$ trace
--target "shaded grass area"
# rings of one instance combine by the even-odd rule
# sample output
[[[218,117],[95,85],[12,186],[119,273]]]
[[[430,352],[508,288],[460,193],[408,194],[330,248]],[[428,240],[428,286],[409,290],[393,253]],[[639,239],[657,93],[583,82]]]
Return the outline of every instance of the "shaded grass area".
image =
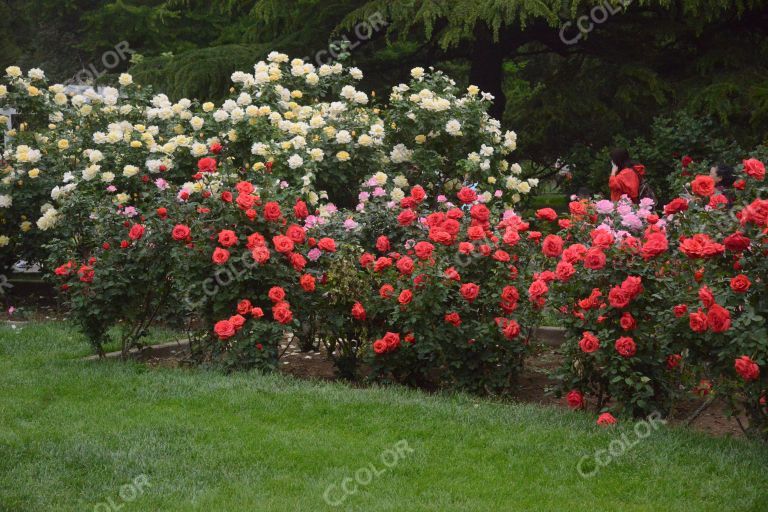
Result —
[[[80,361],[88,346],[68,323],[45,323],[14,330],[0,326],[0,510],[106,510],[110,500],[124,511],[239,511],[356,510],[367,511],[441,511],[550,510],[554,511],[765,510],[768,500],[768,447],[748,441],[713,438],[684,430],[661,428],[607,465],[591,478],[581,478],[575,467],[582,457],[604,449],[623,435],[635,440],[631,422],[609,430],[596,427],[592,416],[527,404],[502,404],[458,394],[432,395],[396,388],[352,389],[342,384],[299,381],[284,376],[247,373],[224,375],[213,371],[152,369],[133,363]],[[388,469],[382,456],[398,442],[406,442],[409,449]],[[121,487],[145,474],[148,484],[139,492],[122,492],[133,500],[120,498]],[[353,481],[357,471],[371,465],[381,473],[364,486]],[[322,498],[330,485],[332,502],[340,501],[344,479],[354,491],[335,507]]]

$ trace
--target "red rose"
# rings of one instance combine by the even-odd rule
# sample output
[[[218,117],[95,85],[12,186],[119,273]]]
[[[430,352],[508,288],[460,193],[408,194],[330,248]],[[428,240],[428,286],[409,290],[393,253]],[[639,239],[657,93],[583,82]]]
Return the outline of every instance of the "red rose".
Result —
[[[464,204],[469,204],[477,200],[477,195],[475,191],[467,187],[463,187],[457,195],[458,199]]]
[[[715,191],[715,184],[713,178],[707,175],[697,175],[691,183],[691,189],[695,194],[703,197],[707,197],[712,195]]]
[[[672,354],[667,357],[667,368],[671,370],[677,368],[682,359],[682,355],[680,354]]]
[[[382,299],[388,299],[393,295],[394,291],[394,289],[392,285],[388,284],[383,284],[379,290],[379,294]]]
[[[246,321],[244,317],[239,314],[238,314],[231,316],[229,319],[230,323],[234,326],[236,330],[238,330],[242,328]]]
[[[419,241],[414,247],[415,253],[418,258],[422,260],[425,260],[430,258],[434,249],[434,247],[431,243],[423,241]]]
[[[332,252],[330,253],[336,252],[336,248],[335,241],[330,238],[325,237],[318,240],[317,245],[318,248],[326,252]]]
[[[735,360],[734,366],[738,374],[746,381],[756,380],[759,378],[760,370],[758,365],[752,361],[749,356],[743,355]]]
[[[708,327],[707,322],[707,315],[699,309],[697,312],[693,312],[689,314],[689,325],[692,331],[697,333],[701,333],[706,332]]]
[[[293,209],[295,217],[299,219],[305,219],[309,214],[307,206],[305,202],[301,200],[297,200],[295,204]]]
[[[236,334],[236,330],[234,325],[228,320],[221,320],[214,325],[214,331],[220,340],[224,340],[228,339],[232,337]]]
[[[665,234],[660,232],[652,233],[647,236],[640,250],[643,259],[648,260],[665,252],[669,247],[667,238]]]
[[[682,157],[681,162],[682,166],[684,169],[688,167],[693,161],[693,158],[687,155],[686,155]]]
[[[629,292],[624,289],[620,286],[614,286],[610,291],[608,296],[610,305],[614,308],[619,309],[624,308],[628,306],[631,300],[631,296]]]
[[[669,215],[688,210],[689,204],[687,200],[679,197],[674,199],[664,207],[664,214]]]
[[[283,325],[288,324],[292,322],[293,318],[292,312],[288,303],[286,302],[279,302],[272,308],[273,316],[274,320]]]
[[[229,191],[223,191],[220,196],[220,197],[223,202],[230,203],[233,201],[233,196],[231,192]]]
[[[172,238],[177,241],[185,241],[189,239],[191,232],[190,228],[185,225],[179,224],[173,228],[172,233]]]
[[[374,268],[373,266],[375,272],[380,272],[384,270],[392,265],[392,259],[388,257],[379,257],[374,263]]]
[[[604,229],[594,229],[590,234],[592,241],[593,247],[598,247],[603,249],[607,249],[611,247],[614,243],[614,237],[608,230]]]
[[[165,219],[167,216],[167,209],[163,207],[159,207],[161,208],[157,208],[156,212],[159,217],[163,219]]]
[[[249,299],[244,299],[239,302],[237,306],[237,310],[238,314],[243,315],[248,314],[252,309],[252,304]]]
[[[517,337],[521,331],[521,328],[518,322],[514,320],[503,319],[502,326],[502,333],[506,339],[511,340]]]
[[[567,282],[575,273],[575,267],[570,263],[566,261],[562,260],[557,264],[555,271],[556,276],[559,281],[563,282]]]
[[[759,160],[753,158],[743,161],[744,170],[746,174],[759,181],[762,181],[765,177],[765,173],[766,173],[764,164]]]
[[[562,254],[563,250],[563,242],[562,238],[557,235],[547,235],[542,244],[542,251],[545,256],[552,258],[558,257]]]
[[[413,272],[414,266],[414,262],[410,257],[404,256],[399,259],[396,264],[397,269],[404,275],[409,275]]]
[[[741,212],[741,216],[740,220],[742,225],[749,223],[762,227],[766,226],[768,218],[768,200],[763,200],[758,198],[744,208]]]
[[[212,173],[216,171],[217,167],[217,163],[215,159],[210,157],[205,157],[198,160],[198,172],[205,173]]]
[[[490,211],[486,205],[482,204],[474,204],[470,209],[470,214],[471,218],[483,223],[487,222],[490,218]]]
[[[277,235],[273,237],[272,241],[276,251],[281,252],[279,253],[287,254],[293,251],[295,246],[292,240],[286,236],[281,235]]]
[[[589,269],[598,270],[604,268],[606,263],[606,257],[603,251],[598,247],[593,247],[586,252],[583,263],[584,267]]]
[[[578,344],[581,350],[585,353],[592,353],[598,350],[600,345],[599,339],[593,334],[591,332],[585,331],[581,339]]]
[[[228,250],[219,247],[215,247],[212,257],[212,261],[218,265],[222,265],[228,261],[230,254]]]
[[[751,287],[751,283],[747,276],[740,274],[731,279],[730,286],[733,291],[737,293],[746,293],[749,289]]]
[[[417,185],[411,188],[411,197],[416,201],[420,203],[426,198],[426,193],[423,187]]]
[[[620,337],[615,344],[616,351],[623,357],[628,358],[634,356],[636,353],[636,345],[634,341],[631,337]]]
[[[587,206],[584,201],[573,201],[569,203],[569,210],[572,215],[577,216],[583,216],[588,213]]]
[[[264,206],[264,218],[269,221],[277,221],[281,217],[282,213],[279,204],[275,202],[267,202]]]
[[[451,312],[444,315],[444,320],[455,327],[459,327],[461,324],[461,319],[459,314],[455,312]]]
[[[727,331],[731,325],[730,313],[728,310],[717,304],[713,304],[709,309],[707,315],[707,323],[712,331],[716,333],[721,333]]]
[[[566,396],[567,402],[570,408],[575,409],[573,410],[581,409],[585,406],[585,402],[583,394],[577,390],[571,390]]]
[[[637,324],[635,318],[628,312],[624,312],[621,317],[619,322],[622,329],[626,331],[630,331],[635,329]]]
[[[222,150],[223,149],[222,145],[219,142],[215,142],[210,145],[210,151],[215,154],[219,154]]]
[[[352,308],[351,313],[354,319],[361,321],[366,321],[366,312],[363,306],[360,302],[355,302]]]
[[[374,351],[377,355],[385,353],[387,350],[387,345],[385,341],[381,339],[377,340],[373,343],[373,349]]]
[[[254,190],[254,186],[251,183],[243,181],[241,181],[237,183],[235,187],[239,194],[243,194],[247,195],[251,194]]]
[[[295,224],[291,224],[286,231],[286,236],[290,239],[297,244],[303,244],[306,238],[306,234],[305,229]]]
[[[144,226],[140,224],[133,224],[129,232],[129,238],[133,240],[138,240],[142,238],[145,232]]]
[[[558,219],[558,215],[553,208],[542,208],[537,210],[535,214],[536,218],[546,221],[552,222]]]
[[[406,209],[401,211],[397,218],[398,222],[401,226],[408,226],[417,220],[418,216],[412,209]]]
[[[315,277],[309,274],[304,274],[299,278],[299,283],[302,288],[305,292],[314,292],[316,288],[316,281]]]
[[[379,252],[383,252],[385,253],[389,251],[391,247],[389,239],[386,236],[382,235],[377,238],[376,243],[376,248]]]
[[[680,304],[673,307],[673,311],[674,315],[677,318],[681,318],[687,313],[688,309],[687,305],[683,304]]]
[[[600,415],[597,420],[597,425],[604,426],[612,425],[617,423],[616,418],[610,413],[607,412]]]
[[[262,318],[264,315],[262,308],[258,307],[253,307],[250,312],[253,317],[256,318]]]
[[[549,289],[546,282],[542,279],[538,279],[533,281],[529,288],[528,293],[531,301],[536,302],[540,302],[540,300],[544,295],[548,293]]]
[[[256,246],[251,252],[253,258],[257,263],[262,264],[266,263],[270,258],[270,253],[269,249],[263,246]]]
[[[733,187],[738,190],[744,190],[746,187],[746,181],[742,179],[741,179],[734,182]]]
[[[228,230],[223,230],[219,232],[218,237],[219,244],[225,247],[230,247],[236,245],[238,242],[238,238],[234,231]]]
[[[727,250],[736,253],[740,253],[744,251],[750,247],[751,239],[745,236],[740,232],[735,232],[724,239],[723,243]]]
[[[480,226],[470,226],[467,231],[467,235],[470,240],[479,240],[485,238],[485,230]]]
[[[271,288],[268,292],[268,297],[273,303],[278,303],[284,300],[286,294],[283,288],[278,286],[276,286]]]
[[[402,305],[406,305],[410,303],[412,301],[413,295],[411,291],[406,289],[406,290],[401,291],[401,292],[398,297],[398,302]]]
[[[480,289],[478,285],[473,283],[465,283],[460,287],[460,292],[464,299],[471,303],[477,298]]]

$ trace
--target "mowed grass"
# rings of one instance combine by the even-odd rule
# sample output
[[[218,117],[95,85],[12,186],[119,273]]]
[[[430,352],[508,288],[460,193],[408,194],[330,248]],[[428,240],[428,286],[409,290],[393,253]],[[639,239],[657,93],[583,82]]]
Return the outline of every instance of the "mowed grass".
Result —
[[[51,323],[26,326],[20,329],[0,328],[0,511],[90,510],[153,511],[310,511],[333,510],[382,511],[597,511],[768,510],[768,449],[763,444],[742,440],[712,438],[684,430],[661,428],[585,480],[575,470],[579,460],[621,438],[635,439],[631,422],[607,430],[595,426],[593,415],[523,404],[502,404],[462,395],[431,395],[400,389],[352,389],[341,384],[303,382],[282,376],[245,373],[226,375],[211,371],[155,369],[118,362],[84,362],[79,359],[88,346],[69,324]],[[323,497],[330,485],[330,501],[341,502],[343,482],[351,492],[339,505],[330,505]],[[145,476],[148,483],[140,491],[123,486]],[[387,451],[399,442],[408,444],[398,457]],[[373,466],[376,476],[359,470]]]

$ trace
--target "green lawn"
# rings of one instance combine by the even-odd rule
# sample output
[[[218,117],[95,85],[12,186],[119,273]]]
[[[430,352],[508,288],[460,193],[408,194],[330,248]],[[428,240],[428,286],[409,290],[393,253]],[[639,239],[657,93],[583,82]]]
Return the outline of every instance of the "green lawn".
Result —
[[[211,371],[151,369],[136,364],[84,362],[78,358],[88,351],[84,340],[67,324],[28,325],[19,331],[0,326],[0,511],[88,510],[155,511],[310,511],[333,510],[385,511],[463,511],[540,510],[567,511],[768,510],[768,447],[743,440],[719,439],[681,430],[662,428],[604,467],[591,479],[580,478],[575,466],[583,456],[605,448],[623,434],[635,440],[631,424],[611,429],[596,428],[593,416],[537,406],[498,404],[462,395],[434,396],[398,389],[351,389],[340,384],[313,383],[248,373],[225,376]],[[331,485],[330,501],[341,500],[341,483],[356,491],[337,506],[328,505],[322,496]],[[378,474],[371,477],[370,464]]]

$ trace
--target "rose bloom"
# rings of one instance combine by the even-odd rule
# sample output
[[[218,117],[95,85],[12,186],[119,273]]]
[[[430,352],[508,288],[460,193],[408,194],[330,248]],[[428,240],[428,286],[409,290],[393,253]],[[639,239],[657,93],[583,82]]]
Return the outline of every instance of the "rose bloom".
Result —
[[[316,280],[313,275],[308,274],[304,274],[299,278],[299,283],[303,290],[307,292],[314,292],[316,288]]]
[[[261,318],[265,315],[261,307],[253,307],[250,312],[253,317],[256,318]]]
[[[477,200],[477,195],[475,191],[467,187],[463,187],[457,194],[458,199],[464,204],[468,204],[472,203]]]
[[[336,251],[335,241],[331,238],[324,237],[317,241],[317,247],[323,251],[332,253]]]
[[[461,318],[459,314],[455,312],[445,313],[444,318],[445,322],[449,323],[455,327],[459,327],[461,324]]]
[[[724,239],[723,242],[724,245],[728,251],[736,253],[740,253],[744,251],[750,247],[751,239],[745,236],[740,232],[735,232]]]
[[[752,158],[743,161],[744,170],[746,174],[755,179],[761,182],[765,177],[766,172],[764,164],[759,160]]]
[[[301,200],[297,200],[294,206],[293,211],[294,209],[294,214],[298,219],[302,219],[306,218],[309,214],[307,206],[305,202]]]
[[[286,236],[281,235],[277,235],[273,237],[272,241],[276,251],[285,254],[292,252],[294,249],[294,243],[291,239]]]
[[[386,343],[388,351],[396,350],[400,345],[400,334],[392,332],[388,332],[383,336],[382,340]]]
[[[392,285],[388,284],[383,284],[379,290],[379,294],[382,299],[388,299],[393,296],[394,290],[394,289]]]
[[[286,302],[279,302],[272,308],[274,320],[283,325],[290,323],[293,319],[292,313],[290,309],[290,305]]]
[[[746,381],[756,380],[759,378],[760,370],[758,365],[752,361],[750,357],[746,355],[743,355],[735,360],[734,366],[738,374]]]
[[[607,412],[600,415],[597,420],[597,425],[604,426],[612,425],[617,423],[616,417]]]
[[[577,262],[582,260],[588,249],[582,244],[576,244],[571,245],[564,250],[562,256],[563,260],[569,263],[574,264]]]
[[[366,321],[366,312],[363,306],[360,302],[355,302],[351,310],[352,317],[357,320],[362,321]]]
[[[708,327],[707,322],[707,315],[700,309],[697,311],[689,314],[689,326],[693,332],[700,333],[706,332]]]
[[[236,314],[236,315],[231,316],[229,320],[235,328],[237,330],[241,329],[245,323],[246,321],[244,317],[240,314]]]
[[[636,353],[636,345],[634,341],[631,337],[621,337],[616,340],[615,347],[616,351],[623,357],[628,358],[634,356]]]
[[[751,283],[747,276],[742,274],[740,274],[730,279],[730,286],[733,291],[737,293],[746,293],[749,289],[751,287]]]
[[[640,250],[643,259],[648,260],[665,252],[669,247],[667,238],[665,234],[660,232],[652,233],[647,236]]]
[[[264,218],[269,221],[277,221],[282,215],[280,207],[278,203],[274,202],[269,202],[264,205]]]
[[[413,272],[414,266],[414,262],[411,258],[407,256],[403,256],[397,261],[396,266],[400,273],[404,275],[409,275]]]
[[[762,227],[766,226],[768,219],[768,200],[764,200],[758,198],[744,208],[741,212],[741,216],[740,220],[742,225],[749,223]]]
[[[592,353],[598,350],[600,343],[598,338],[593,334],[591,332],[585,331],[581,339],[578,344],[581,350],[585,353]]]
[[[570,263],[566,261],[562,260],[556,266],[555,274],[558,280],[562,282],[566,282],[574,275],[576,271],[574,266]]]
[[[490,218],[490,211],[486,205],[480,204],[474,204],[470,209],[470,214],[471,218],[483,223],[487,222]]]
[[[592,241],[593,247],[598,247],[603,249],[607,249],[611,247],[615,241],[613,236],[608,230],[604,229],[594,229],[590,234]]]
[[[622,329],[626,331],[630,331],[635,329],[637,324],[635,318],[628,312],[624,312],[620,318],[619,323]]]
[[[621,283],[621,288],[630,295],[630,300],[634,300],[643,290],[642,282],[642,278],[638,276],[629,276]]]
[[[691,188],[694,194],[704,197],[708,197],[715,193],[715,184],[713,178],[707,175],[697,175],[691,183]]]
[[[303,244],[306,238],[306,234],[305,229],[295,224],[291,224],[286,231],[286,236],[290,239],[296,244]]]
[[[406,209],[401,211],[397,218],[398,222],[401,226],[408,226],[417,220],[418,216],[414,211],[409,209]]]
[[[392,266],[393,260],[388,257],[379,257],[374,263],[373,267],[375,272],[380,272]]]
[[[387,350],[387,345],[385,341],[381,339],[377,340],[373,343],[373,348],[374,352],[378,355],[385,353]]]
[[[664,207],[664,215],[670,215],[689,210],[689,205],[688,200],[679,197],[674,199]]]
[[[588,213],[586,205],[584,201],[573,201],[569,203],[569,210],[572,215],[577,216],[583,216]]]
[[[606,263],[606,257],[603,251],[598,247],[593,247],[586,252],[583,263],[584,267],[590,269],[594,270],[598,270],[604,268]]]
[[[425,260],[431,257],[434,247],[431,243],[423,241],[419,241],[414,247],[415,252],[417,257],[422,260]]]
[[[680,251],[688,257],[692,259],[701,258],[710,258],[722,254],[725,250],[725,246],[715,242],[706,234],[698,233],[689,238],[684,238],[680,244]]]
[[[242,299],[244,300],[239,301],[237,305],[237,310],[238,314],[243,315],[247,314],[251,311],[253,306],[252,305],[251,301],[247,299]]]
[[[536,218],[542,220],[552,222],[558,219],[558,215],[553,208],[542,208],[537,210],[535,214]]]
[[[668,356],[666,361],[668,369],[672,370],[678,367],[682,359],[682,355],[680,354],[672,354]]]
[[[413,293],[409,290],[402,290],[398,297],[398,301],[401,305],[405,305],[409,304],[412,300],[413,296]]]
[[[190,237],[191,229],[185,225],[179,224],[173,228],[172,233],[172,238],[177,241],[184,241]]]
[[[221,320],[214,325],[214,331],[220,340],[224,340],[228,339],[232,337],[236,334],[236,330],[234,325],[228,320]]]
[[[386,236],[382,235],[377,238],[376,243],[376,249],[380,252],[384,252],[384,253],[389,251],[391,247],[389,239]]]
[[[583,394],[577,390],[572,390],[566,395],[566,399],[569,407],[575,410],[581,409],[585,406],[585,402]]]
[[[532,301],[534,301],[540,298],[547,293],[548,293],[549,289],[545,281],[540,279],[536,279],[538,280],[533,281],[529,288],[528,293]]]
[[[620,286],[614,286],[610,291],[608,296],[609,302],[612,307],[617,309],[621,309],[627,307],[631,300],[631,295],[625,290]]]
[[[518,322],[514,320],[503,319],[502,326],[502,333],[506,339],[511,340],[517,337],[521,331],[521,328]]]
[[[542,251],[545,256],[552,258],[558,257],[562,254],[563,250],[563,242],[562,238],[557,235],[549,235],[544,238],[542,245]]]
[[[145,232],[144,226],[140,224],[135,224],[131,226],[129,233],[129,238],[133,240],[138,240],[142,238]]]
[[[419,185],[417,185],[411,188],[411,197],[416,201],[420,203],[426,198],[426,193],[423,187]]]
[[[218,237],[219,244],[224,247],[230,247],[235,245],[239,242],[237,236],[234,231],[230,230],[223,230],[219,232]]]
[[[470,240],[479,240],[485,238],[485,233],[484,229],[480,226],[470,226],[467,231],[467,235]]]
[[[478,285],[473,283],[466,283],[461,286],[460,291],[461,295],[470,303],[476,299],[479,294],[480,289]]]
[[[682,317],[686,314],[688,310],[688,306],[685,304],[679,304],[675,306],[674,305],[673,310],[674,315],[677,319]]]
[[[270,258],[270,253],[269,249],[263,246],[258,246],[253,249],[251,253],[253,258],[257,263],[262,264],[266,263]]]
[[[273,286],[268,292],[268,296],[271,301],[275,303],[278,303],[284,300],[286,294],[283,288],[278,286]]]
[[[212,258],[213,263],[218,265],[222,265],[228,261],[230,254],[228,250],[216,246],[213,253]]]
[[[717,304],[713,304],[709,309],[707,313],[707,324],[712,331],[716,333],[721,333],[727,331],[731,325],[730,312],[723,307]]]
[[[711,290],[706,286],[704,286],[699,289],[698,295],[699,299],[704,307],[708,308],[715,303],[715,299],[713,294]]]

